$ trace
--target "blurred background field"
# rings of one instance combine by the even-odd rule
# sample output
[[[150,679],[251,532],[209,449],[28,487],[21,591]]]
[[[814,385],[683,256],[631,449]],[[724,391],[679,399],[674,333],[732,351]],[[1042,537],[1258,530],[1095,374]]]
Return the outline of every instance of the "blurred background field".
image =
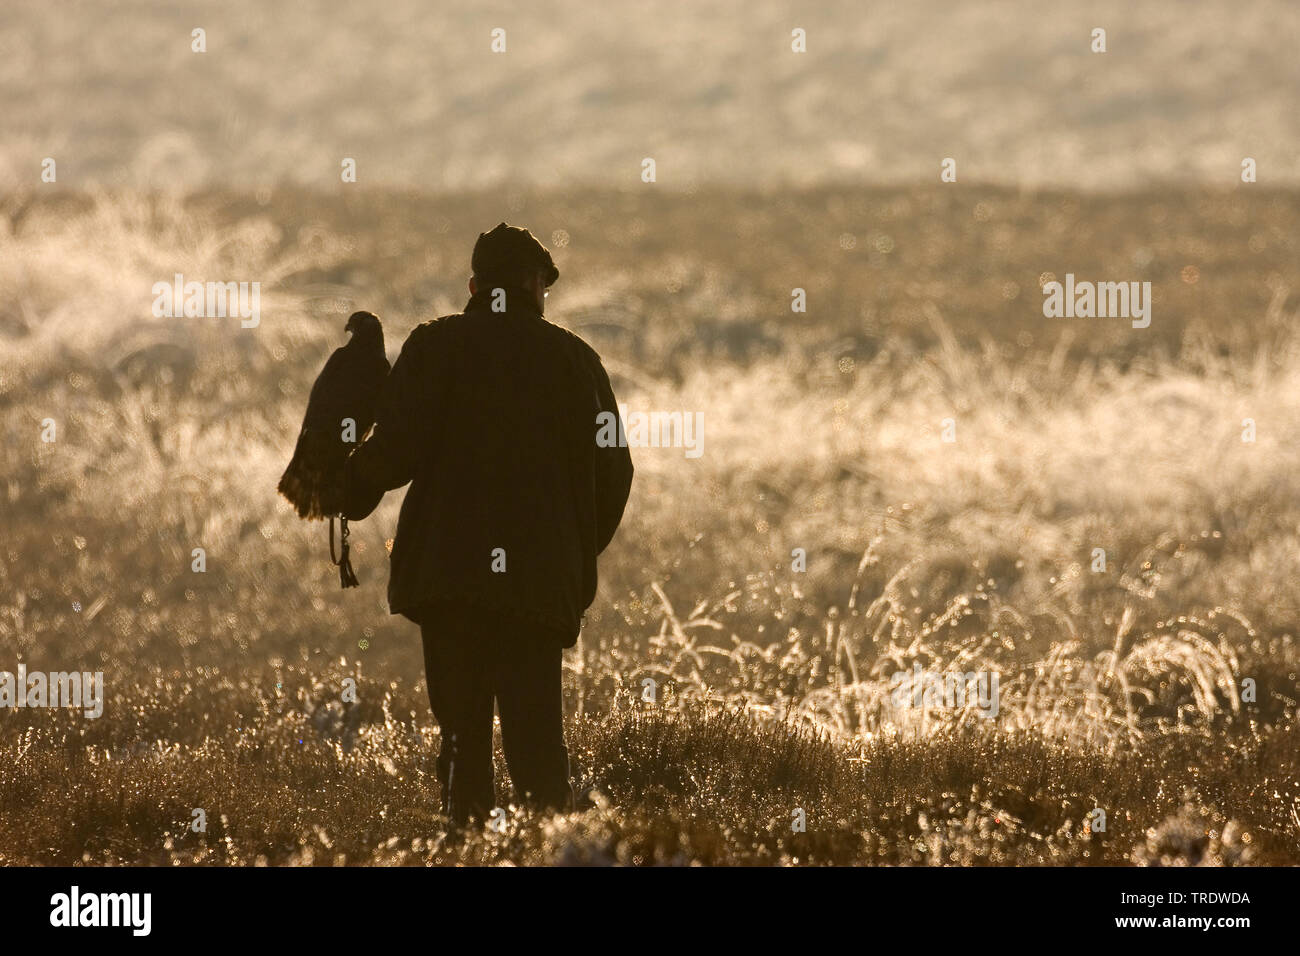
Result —
[[[341,157],[357,158],[359,182],[437,191],[499,185],[634,184],[644,156],[656,157],[662,184],[817,185],[932,181],[942,157],[955,157],[966,180],[1094,189],[1133,189],[1174,181],[1233,183],[1244,155],[1258,159],[1264,184],[1300,184],[1300,128],[1294,115],[1300,89],[1293,53],[1300,36],[1300,8],[1288,0],[1155,0],[991,0],[956,4],[939,0],[863,4],[852,0],[670,0],[653,4],[548,0],[532,3],[397,0],[371,5],[329,0],[259,3],[248,0],[7,0],[0,10],[0,101],[4,102],[0,187],[27,183],[42,156],[62,157],[68,180],[135,186],[337,184]],[[1107,53],[1091,53],[1091,31],[1107,29]],[[806,30],[807,54],[790,52],[794,28]],[[491,52],[490,30],[506,30],[506,53]],[[190,52],[194,28],[206,30],[207,53]]]
[[[494,7],[190,4],[14,3],[0,7],[0,669],[104,670],[109,692],[103,718],[30,710],[0,712],[0,863],[1139,863],[1295,863],[1300,853],[1300,749],[1296,745],[1300,424],[1300,132],[1291,115],[1300,78],[1289,66],[1300,15],[1292,4],[826,4],[812,14],[785,3]],[[390,358],[416,323],[462,308],[473,238],[502,219],[528,226],[552,248],[562,274],[547,314],[595,345],[631,408],[702,412],[703,456],[641,448],[626,521],[601,563],[601,590],[565,668],[574,769],[598,808],[548,820],[513,814],[508,832],[450,840],[440,819],[417,628],[387,613],[384,588],[400,493],[353,530],[360,590],[340,592],[322,524],[302,524],[275,494],[312,382],[354,308],[383,316]],[[1152,282],[1153,320],[1043,318],[1040,284],[1070,272],[1081,279]],[[895,707],[888,680],[915,667],[1000,673],[999,715]],[[261,321],[153,318],[153,283],[185,279],[261,283]],[[491,58],[488,29],[507,25],[509,54]],[[790,27],[809,29],[806,60],[789,54]],[[1111,53],[1086,52],[1096,25],[1108,27]],[[943,156],[958,157],[959,183],[938,183]],[[641,157],[658,158],[659,183],[639,182]],[[1239,183],[1245,155],[1259,160],[1260,184]],[[358,183],[338,182],[342,156],[358,159]],[[189,52],[191,27],[208,29],[208,54]],[[343,678],[358,678],[360,703],[339,703]],[[58,158],[58,182],[38,181],[44,156]],[[636,701],[647,676],[660,686],[655,706]],[[1107,811],[1106,833],[1084,829],[1093,808]],[[206,808],[208,832],[188,830],[194,807]],[[790,831],[795,808],[808,812],[808,833]],[[791,312],[792,289],[806,290],[807,313]]]

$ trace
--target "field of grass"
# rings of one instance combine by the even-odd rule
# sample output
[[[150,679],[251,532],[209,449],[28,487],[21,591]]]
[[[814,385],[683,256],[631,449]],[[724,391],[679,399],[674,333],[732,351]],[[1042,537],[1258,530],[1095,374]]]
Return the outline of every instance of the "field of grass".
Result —
[[[498,190],[443,196],[424,191],[285,188],[191,193],[8,191],[0,202],[0,670],[103,670],[108,696],[101,719],[50,709],[0,711],[0,862],[9,863],[1293,863],[1300,861],[1300,592],[1295,585],[1300,544],[1300,192],[1259,188],[1096,194],[939,185],[872,189]],[[322,525],[301,523],[275,492],[315,376],[354,308],[382,315],[391,357],[417,322],[462,308],[473,237],[501,219],[528,225],[553,248],[561,273],[547,315],[585,336],[604,357],[619,398],[634,408],[702,412],[703,454],[635,448],[637,478],[623,527],[601,560],[601,590],[565,669],[574,767],[598,806],[574,817],[511,816],[507,832],[449,836],[440,817],[417,628],[386,613],[386,557],[401,493],[353,529],[359,590],[340,592]],[[1154,321],[1142,330],[1121,319],[1044,319],[1039,283],[1070,272],[1082,279],[1151,280]],[[152,284],[173,277],[262,283],[261,321],[152,318]],[[1000,674],[999,713],[901,707],[888,694],[892,675],[918,667]],[[359,702],[340,703],[343,678],[357,679]],[[791,312],[791,289],[807,290],[808,312]],[[638,699],[647,676],[660,686],[654,705]],[[1093,809],[1106,810],[1105,833],[1084,826]],[[194,807],[206,810],[207,832],[188,829]],[[191,571],[191,549],[202,547],[208,570]],[[56,420],[57,441],[41,441],[43,419]],[[792,570],[793,549],[807,551],[807,571]]]

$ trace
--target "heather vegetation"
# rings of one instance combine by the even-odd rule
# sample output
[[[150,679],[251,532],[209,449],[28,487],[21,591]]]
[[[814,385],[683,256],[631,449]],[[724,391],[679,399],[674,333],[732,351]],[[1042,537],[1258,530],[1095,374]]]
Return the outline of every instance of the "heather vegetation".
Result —
[[[1300,850],[1296,556],[1300,547],[1300,282],[1295,231],[1300,195],[1282,190],[1151,190],[1126,196],[1007,190],[819,187],[800,190],[516,190],[455,195],[378,191],[8,193],[0,207],[0,667],[104,672],[105,714],[23,709],[0,712],[0,861],[12,863],[1294,863]],[[600,592],[565,669],[574,770],[595,808],[544,819],[512,813],[505,833],[450,834],[440,817],[417,628],[388,614],[383,590],[400,493],[352,530],[360,590],[340,592],[322,523],[301,523],[275,493],[311,383],[354,308],[382,315],[392,356],[417,322],[461,309],[472,237],[502,217],[529,225],[554,249],[562,275],[547,309],[597,347],[628,407],[701,412],[703,453],[634,448],[637,478],[624,526],[602,559]],[[1153,324],[1138,331],[1121,319],[1044,319],[1040,283],[1066,274],[1152,281]],[[152,285],[187,278],[261,282],[261,323],[244,329],[237,318],[154,318]],[[890,681],[918,670],[998,673],[999,709],[901,706]],[[344,678],[358,680],[358,703],[340,702]],[[791,312],[792,289],[806,290],[808,312]],[[1084,823],[1094,809],[1107,812],[1104,833]],[[206,810],[207,832],[189,829],[194,808]]]

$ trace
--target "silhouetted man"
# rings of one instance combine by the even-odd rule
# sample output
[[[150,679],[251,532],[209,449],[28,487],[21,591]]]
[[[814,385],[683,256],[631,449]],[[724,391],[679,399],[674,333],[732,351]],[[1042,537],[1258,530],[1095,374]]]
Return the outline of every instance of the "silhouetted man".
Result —
[[[495,805],[492,759],[493,703],[496,699],[509,772],[520,800],[541,808],[567,809],[573,801],[562,723],[562,650],[575,644],[583,615],[596,595],[596,557],[612,539],[629,495],[633,469],[626,445],[597,445],[597,414],[617,411],[611,385],[597,353],[579,338],[543,318],[547,290],[559,276],[550,254],[527,230],[502,224],[480,236],[473,250],[469,300],[463,313],[430,320],[412,330],[386,383],[373,433],[347,460],[344,515],[354,521],[370,514],[386,491],[411,482],[403,503],[391,557],[389,608],[421,624],[429,698],[443,738],[437,766],[446,813],[458,822],[487,816]]]

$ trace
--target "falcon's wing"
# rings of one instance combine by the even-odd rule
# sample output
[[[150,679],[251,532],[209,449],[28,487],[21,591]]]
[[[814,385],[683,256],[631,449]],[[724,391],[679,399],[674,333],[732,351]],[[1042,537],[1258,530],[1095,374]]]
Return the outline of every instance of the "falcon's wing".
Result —
[[[358,373],[355,354],[346,346],[334,351],[313,386],[293,457],[279,484],[279,491],[294,505],[300,517],[311,518],[325,517],[338,510],[330,499],[330,489],[337,481],[344,462],[352,446],[344,441],[343,422],[347,417],[355,419],[358,440],[371,423],[360,420],[372,388]]]

